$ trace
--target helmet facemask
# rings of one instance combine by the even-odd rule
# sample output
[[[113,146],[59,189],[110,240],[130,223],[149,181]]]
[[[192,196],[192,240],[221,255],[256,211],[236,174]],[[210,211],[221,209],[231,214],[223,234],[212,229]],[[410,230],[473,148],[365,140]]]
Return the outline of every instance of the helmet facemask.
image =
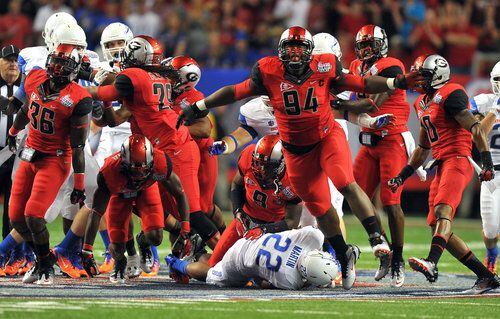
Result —
[[[356,55],[358,59],[364,62],[369,62],[367,63],[373,62],[382,57],[382,49],[385,44],[381,39],[376,39],[372,38],[356,42],[355,47]]]
[[[281,186],[281,180],[285,173],[285,163],[283,159],[278,160],[273,160],[269,159],[269,157],[262,154],[258,154],[254,152],[252,155],[252,163],[251,167],[254,175],[261,187],[265,189],[269,189],[275,187],[278,191]]]
[[[46,64],[47,73],[55,87],[58,88],[62,87],[70,83],[76,79],[80,65],[81,64],[70,57],[58,55],[57,53],[53,53],[48,56]]]
[[[312,53],[314,46],[312,42],[308,40],[282,40],[279,46],[279,57],[282,62],[284,62],[285,66],[289,72],[295,75],[299,75],[303,72],[305,68],[312,58]]]

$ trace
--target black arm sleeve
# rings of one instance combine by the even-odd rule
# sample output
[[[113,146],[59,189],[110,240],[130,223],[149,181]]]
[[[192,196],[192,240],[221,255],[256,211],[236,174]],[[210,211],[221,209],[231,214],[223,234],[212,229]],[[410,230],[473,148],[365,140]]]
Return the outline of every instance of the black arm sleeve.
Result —
[[[89,114],[92,110],[92,98],[88,97],[85,97],[76,104],[75,106],[72,114],[78,116],[83,116]]]
[[[386,68],[379,73],[378,74],[378,75],[383,77],[390,78],[395,77],[400,74],[403,74],[403,70],[398,66],[391,66],[387,68]]]
[[[300,197],[296,197],[292,199],[287,201],[287,203],[291,204],[295,204],[296,205],[302,202],[301,198]]]
[[[249,126],[244,124],[240,124],[240,127],[246,130],[252,137],[252,139],[255,139],[258,135],[258,134],[255,129]]]
[[[342,78],[344,73],[343,72],[343,67],[338,57],[336,57],[336,67],[335,71],[336,75],[336,79],[338,79]]]
[[[131,99],[133,97],[134,93],[134,87],[132,82],[130,78],[127,76],[123,74],[119,74],[116,78],[114,84],[117,91],[119,92],[120,96],[121,96],[127,99]]]
[[[172,163],[171,159],[166,152],[164,153],[165,155],[167,167],[167,177],[166,177],[167,179],[170,178],[172,171]]]
[[[102,173],[100,171],[97,176],[97,184],[99,188],[109,193],[111,193],[110,192],[108,188],[104,177]]]
[[[263,81],[261,73],[259,68],[259,64],[257,61],[252,68],[251,75],[251,79],[255,88],[256,93],[262,95],[269,95],[263,83]]]
[[[233,207],[233,212],[237,209],[242,209],[246,201],[246,193],[244,185],[236,185],[235,189],[231,190],[230,197]]]
[[[453,91],[446,99],[443,104],[444,109],[447,114],[453,117],[454,116],[465,109],[467,109],[468,103],[468,97],[466,93],[462,90],[460,89],[456,89],[458,90]]]

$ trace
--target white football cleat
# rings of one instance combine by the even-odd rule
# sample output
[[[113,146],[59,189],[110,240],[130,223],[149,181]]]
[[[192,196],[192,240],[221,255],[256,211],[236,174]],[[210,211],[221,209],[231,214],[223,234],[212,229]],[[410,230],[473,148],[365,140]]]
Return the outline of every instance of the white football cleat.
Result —
[[[404,261],[400,261],[400,262],[393,263],[392,267],[391,268],[391,286],[394,287],[402,287],[404,283],[405,277],[405,265]]]
[[[372,248],[373,253],[377,258],[381,258],[383,256],[388,255],[392,252],[387,241],[385,238],[377,233],[373,234],[375,235],[370,236],[369,241]]]
[[[142,270],[140,266],[140,258],[138,254],[136,254],[132,256],[128,256],[127,259],[126,274],[128,278],[134,278],[139,277],[142,272]]]
[[[379,281],[385,277],[389,272],[391,268],[392,253],[387,255],[384,255],[379,258],[379,263],[380,261],[379,267],[376,272],[375,277],[374,276],[375,281]]]
[[[359,259],[360,251],[358,247],[353,245],[348,245],[348,249],[346,252],[346,261],[347,265],[345,270],[342,268],[342,285],[345,290],[351,289],[354,283],[356,278],[355,265],[358,259]]]
[[[35,262],[31,268],[25,273],[23,277],[22,282],[27,284],[32,283],[34,283],[38,281],[38,262]]]
[[[53,285],[55,275],[54,268],[51,266],[44,269],[39,269],[38,274],[38,279],[36,283],[38,285]]]

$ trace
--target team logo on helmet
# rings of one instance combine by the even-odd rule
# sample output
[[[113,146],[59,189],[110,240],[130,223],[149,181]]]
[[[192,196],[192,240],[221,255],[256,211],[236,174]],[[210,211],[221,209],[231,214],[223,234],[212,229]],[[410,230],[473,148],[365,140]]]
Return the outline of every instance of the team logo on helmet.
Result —
[[[199,78],[198,74],[197,74],[193,72],[189,72],[191,73],[187,73],[186,77],[188,81],[193,82],[197,81]]]

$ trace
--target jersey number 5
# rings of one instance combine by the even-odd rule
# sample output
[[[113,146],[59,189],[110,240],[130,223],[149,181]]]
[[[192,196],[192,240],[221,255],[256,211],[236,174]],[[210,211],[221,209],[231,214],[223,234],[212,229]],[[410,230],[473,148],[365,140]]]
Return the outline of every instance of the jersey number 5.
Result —
[[[283,91],[282,96],[284,103],[284,108],[287,115],[292,115],[297,116],[301,114],[301,107],[299,99],[299,93],[295,90],[289,91]],[[306,96],[304,103],[304,111],[312,110],[313,113],[317,111],[318,103],[317,99],[314,95],[314,87],[309,87],[307,91]]]
[[[55,112],[48,108],[43,107],[36,102],[32,102],[29,108],[33,110],[30,115],[31,117],[31,124],[34,129],[39,131],[45,134],[54,134],[54,124]]]
[[[422,124],[427,133],[427,135],[431,143],[438,141],[439,138],[436,127],[432,124],[431,120],[429,115],[427,115],[422,117]]]
[[[153,82],[153,94],[155,95],[159,95],[158,106],[159,111],[170,108],[171,94],[171,85],[170,83],[166,83],[164,84],[159,82],[155,82],[154,84]]]

